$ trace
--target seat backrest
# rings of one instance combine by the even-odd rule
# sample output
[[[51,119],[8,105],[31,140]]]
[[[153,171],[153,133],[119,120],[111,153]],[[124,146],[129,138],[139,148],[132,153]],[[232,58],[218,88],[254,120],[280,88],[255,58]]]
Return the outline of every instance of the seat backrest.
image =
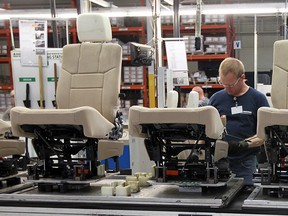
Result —
[[[288,108],[288,68],[287,53],[286,53],[288,49],[288,40],[279,40],[274,43],[273,58],[273,69],[272,78],[271,97],[272,103],[274,108],[283,109],[284,109]]]
[[[84,106],[89,106],[96,109],[107,119],[112,122],[114,121],[115,111],[119,105],[119,98],[121,77],[122,55],[122,50],[120,46],[116,44],[109,43],[112,39],[112,32],[109,18],[101,14],[93,13],[79,15],[77,19],[77,28],[78,38],[81,43],[77,44],[70,44],[63,47],[63,57],[61,69],[59,77],[56,95],[57,107],[61,109],[66,109]]]

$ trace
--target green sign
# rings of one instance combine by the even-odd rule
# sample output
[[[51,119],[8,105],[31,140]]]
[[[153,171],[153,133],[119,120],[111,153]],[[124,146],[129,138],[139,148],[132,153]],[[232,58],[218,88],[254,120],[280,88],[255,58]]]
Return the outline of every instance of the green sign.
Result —
[[[54,82],[54,77],[49,77],[47,78],[48,82]]]
[[[36,78],[34,77],[20,77],[19,80],[19,82],[35,82],[36,80]]]
[[[55,81],[54,77],[48,77],[47,80],[49,82],[55,82]],[[57,77],[57,79],[58,79],[58,78]]]

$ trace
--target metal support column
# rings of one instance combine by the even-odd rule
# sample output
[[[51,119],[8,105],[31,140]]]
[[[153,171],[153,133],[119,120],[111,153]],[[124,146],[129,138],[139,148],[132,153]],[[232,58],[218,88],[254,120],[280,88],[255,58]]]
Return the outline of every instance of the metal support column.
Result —
[[[257,89],[258,77],[257,78],[258,72],[258,41],[257,24],[257,15],[255,15],[254,18],[254,88]]]
[[[173,37],[176,38],[180,38],[180,23],[179,6],[179,0],[173,0],[173,8],[174,12],[173,23]],[[178,107],[181,107],[181,90],[180,86],[176,86],[175,89],[178,93]]]
[[[78,0],[77,3],[77,13],[80,14],[85,13],[89,13],[91,8],[91,2],[88,0]]]
[[[53,40],[53,47],[55,48],[59,48],[58,32],[57,31],[57,22],[56,20],[52,20],[52,24]],[[51,13],[51,17],[54,18],[56,17],[56,4],[55,0],[50,0],[50,7]]]
[[[180,22],[179,7],[179,0],[173,0],[173,8],[174,12],[173,23],[173,37],[178,38],[180,37]]]
[[[196,10],[196,14],[195,31],[195,47],[196,51],[200,50],[201,48],[201,31],[202,15],[202,0],[197,0]]]
[[[154,81],[154,76],[156,76],[157,78],[158,73],[158,69],[163,66],[162,53],[162,31],[161,24],[160,9],[161,1],[159,0],[154,0],[153,3],[153,21],[154,39],[153,37],[154,47],[155,51],[154,52],[155,59],[154,64],[154,75],[149,75],[149,82]],[[150,86],[149,84],[149,98],[151,97],[155,97],[155,91],[150,92],[152,85]],[[157,98],[158,105],[162,105],[162,100],[159,96],[159,91],[157,91]],[[150,104],[150,108],[155,106],[155,102],[153,100],[149,99]],[[153,86],[158,90],[159,86],[158,87],[158,83],[156,80],[156,85]]]

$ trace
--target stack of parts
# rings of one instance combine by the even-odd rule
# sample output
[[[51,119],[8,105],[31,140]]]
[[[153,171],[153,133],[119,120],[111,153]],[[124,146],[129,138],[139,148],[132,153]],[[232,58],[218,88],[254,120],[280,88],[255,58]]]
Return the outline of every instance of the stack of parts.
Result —
[[[152,174],[150,172],[149,174],[145,173],[135,173],[135,175],[131,176],[126,176],[126,181],[118,181],[114,182],[110,185],[106,185],[101,187],[101,194],[104,196],[131,196],[131,193],[135,193],[140,192],[141,187],[146,187],[150,186],[149,182],[148,181],[152,178]]]

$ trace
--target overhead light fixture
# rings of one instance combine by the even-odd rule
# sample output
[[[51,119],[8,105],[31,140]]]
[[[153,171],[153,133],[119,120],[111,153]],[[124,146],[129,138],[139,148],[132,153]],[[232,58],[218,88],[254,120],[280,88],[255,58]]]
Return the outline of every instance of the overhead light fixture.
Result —
[[[218,5],[203,5],[203,14],[224,14],[230,15],[228,14],[235,15],[246,15],[255,14],[253,15],[260,14],[272,14],[283,13],[285,8],[285,3],[263,3],[259,4],[253,3],[248,3],[246,4],[223,4],[216,6]]]
[[[258,4],[249,3],[245,4],[204,4],[202,7],[202,14],[205,15],[237,15],[254,15],[261,14],[265,15],[272,14],[285,13],[286,11],[285,7],[285,3],[264,3]],[[136,16],[134,17],[153,16],[151,8],[143,7],[125,7],[123,8],[111,8],[109,9],[105,8],[97,10],[96,12],[104,13],[111,17],[131,17]],[[179,15],[196,15],[196,6],[188,5],[181,5],[179,9]],[[174,15],[173,10],[167,8],[161,9],[161,16],[165,16]]]
[[[28,9],[24,10],[6,10],[2,12],[1,10],[0,15],[0,20],[19,19],[52,19],[51,15],[51,11],[46,9],[40,9],[34,10],[35,9],[26,10]],[[57,18],[65,19],[76,18],[78,14],[76,9],[57,9]]]
[[[243,15],[267,15],[271,15],[287,13],[287,10],[284,3],[264,3],[258,4],[249,3],[245,4],[209,4],[204,4],[202,8],[202,15],[212,14]],[[144,7],[115,7],[109,8],[101,8],[93,9],[92,12],[103,13],[110,17],[145,17],[153,15],[151,8],[143,6]],[[40,10],[34,10],[6,10],[0,11],[0,20],[14,18],[31,18],[40,19],[51,18],[51,11],[46,9]],[[77,13],[76,9],[56,9],[56,18],[64,18],[68,19],[77,17]],[[196,15],[196,6],[186,5],[182,5],[179,9],[179,15]],[[161,16],[171,16],[174,14],[172,9],[167,8],[161,10]]]
[[[90,0],[90,2],[97,4],[103,7],[108,8],[113,7],[111,8],[116,8],[118,7],[109,2],[102,0]]]

